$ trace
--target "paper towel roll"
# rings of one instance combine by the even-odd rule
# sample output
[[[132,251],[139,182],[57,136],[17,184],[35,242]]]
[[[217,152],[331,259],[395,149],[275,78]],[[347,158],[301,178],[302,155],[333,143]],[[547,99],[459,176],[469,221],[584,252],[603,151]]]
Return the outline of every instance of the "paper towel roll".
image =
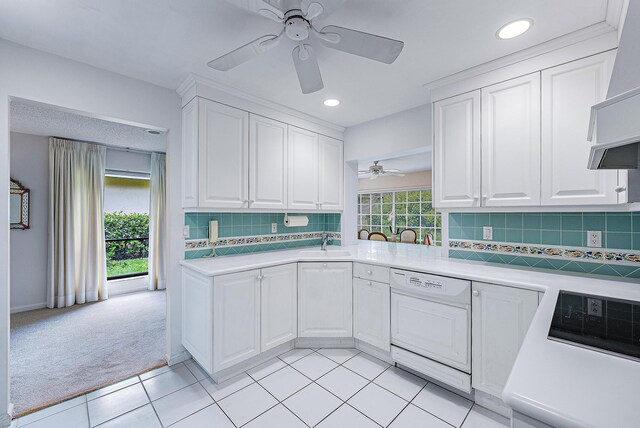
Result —
[[[290,227],[303,227],[308,225],[309,221],[308,217],[306,216],[285,216],[285,226]]]

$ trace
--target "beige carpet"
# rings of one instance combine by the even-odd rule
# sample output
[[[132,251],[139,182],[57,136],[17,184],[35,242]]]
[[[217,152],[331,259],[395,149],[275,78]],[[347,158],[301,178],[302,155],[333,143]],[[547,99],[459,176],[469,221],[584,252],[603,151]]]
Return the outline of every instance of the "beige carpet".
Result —
[[[14,414],[19,415],[81,394],[129,377],[164,363],[166,298],[164,290],[131,294],[111,298],[105,301],[58,309],[41,309],[11,315],[10,367],[11,375],[11,400],[14,405]]]

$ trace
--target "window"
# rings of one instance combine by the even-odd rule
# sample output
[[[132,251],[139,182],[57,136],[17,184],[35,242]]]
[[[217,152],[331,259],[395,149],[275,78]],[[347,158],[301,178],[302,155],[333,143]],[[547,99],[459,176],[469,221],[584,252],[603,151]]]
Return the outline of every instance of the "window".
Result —
[[[418,237],[418,242],[422,243],[426,234],[431,233],[434,238],[434,245],[441,245],[441,215],[433,208],[432,197],[432,191],[428,189],[418,189],[416,190],[366,193],[359,193],[358,198],[358,229],[366,229],[370,232],[383,232],[390,240],[392,221],[389,215],[395,211],[396,228],[400,231],[407,228],[416,230]]]
[[[105,179],[105,233],[107,264],[107,279],[116,279],[147,275],[148,271],[149,202],[150,198],[149,182],[148,178],[107,175]]]

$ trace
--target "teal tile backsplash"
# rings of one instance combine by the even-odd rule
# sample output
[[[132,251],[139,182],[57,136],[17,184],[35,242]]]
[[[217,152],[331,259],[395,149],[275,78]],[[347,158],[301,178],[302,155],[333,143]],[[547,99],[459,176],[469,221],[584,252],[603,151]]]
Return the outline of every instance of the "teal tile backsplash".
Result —
[[[449,256],[451,257],[549,269],[635,278],[640,278],[640,213],[604,212],[586,212],[554,213],[449,213]],[[587,248],[587,231],[602,231],[602,248]],[[483,226],[491,226],[493,230],[493,240],[489,241],[483,240]]]
[[[318,234],[322,232],[329,232],[333,238],[330,243],[334,245],[340,245],[340,239],[336,239],[341,229],[341,215],[334,213],[323,213],[291,214],[295,215],[306,215],[309,219],[309,224],[304,227],[285,227],[284,222],[285,213],[198,213],[185,213],[185,225],[189,226],[189,240],[185,254],[185,258],[190,259],[204,257],[211,254],[211,249],[193,246],[193,240],[207,240],[209,235],[209,222],[214,220],[218,221],[218,228],[219,240],[223,242],[224,246],[216,249],[217,256],[276,250],[306,246],[319,245],[320,241]],[[273,242],[261,242],[259,238],[265,236],[274,237]],[[271,227],[273,222],[277,224],[277,232],[273,233]],[[247,238],[242,240],[234,238]]]

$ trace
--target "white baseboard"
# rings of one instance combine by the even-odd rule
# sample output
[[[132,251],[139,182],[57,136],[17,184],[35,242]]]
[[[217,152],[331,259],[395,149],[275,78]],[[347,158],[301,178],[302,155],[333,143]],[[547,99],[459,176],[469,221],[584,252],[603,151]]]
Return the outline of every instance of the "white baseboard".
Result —
[[[508,406],[499,398],[478,390],[475,390],[475,401],[478,405],[486,408],[505,417],[510,419],[512,416],[512,409]]]
[[[10,312],[11,314],[28,311],[38,309],[46,308],[46,302],[44,302],[40,303],[21,306],[11,307]]]
[[[364,342],[356,339],[355,348],[369,355],[391,364],[394,364],[390,351],[386,351]]]
[[[293,341],[289,341],[276,347],[261,353],[260,354],[249,359],[232,367],[225,369],[219,371],[213,375],[210,374],[215,383],[220,383],[263,363],[293,348]]]
[[[148,291],[149,278],[145,274],[145,276],[136,277],[113,280],[108,280],[109,297],[145,291]]]
[[[298,348],[351,348],[355,347],[355,339],[351,337],[337,338],[308,337],[307,337],[300,338],[295,339],[295,347]]]
[[[171,366],[190,359],[191,355],[187,350],[183,350],[183,351],[177,354],[170,355],[166,354],[165,355],[165,361],[166,359],[168,365]]]
[[[0,414],[0,427],[4,428],[6,427],[10,427],[11,425],[14,405],[11,402],[9,405],[6,413]]]

